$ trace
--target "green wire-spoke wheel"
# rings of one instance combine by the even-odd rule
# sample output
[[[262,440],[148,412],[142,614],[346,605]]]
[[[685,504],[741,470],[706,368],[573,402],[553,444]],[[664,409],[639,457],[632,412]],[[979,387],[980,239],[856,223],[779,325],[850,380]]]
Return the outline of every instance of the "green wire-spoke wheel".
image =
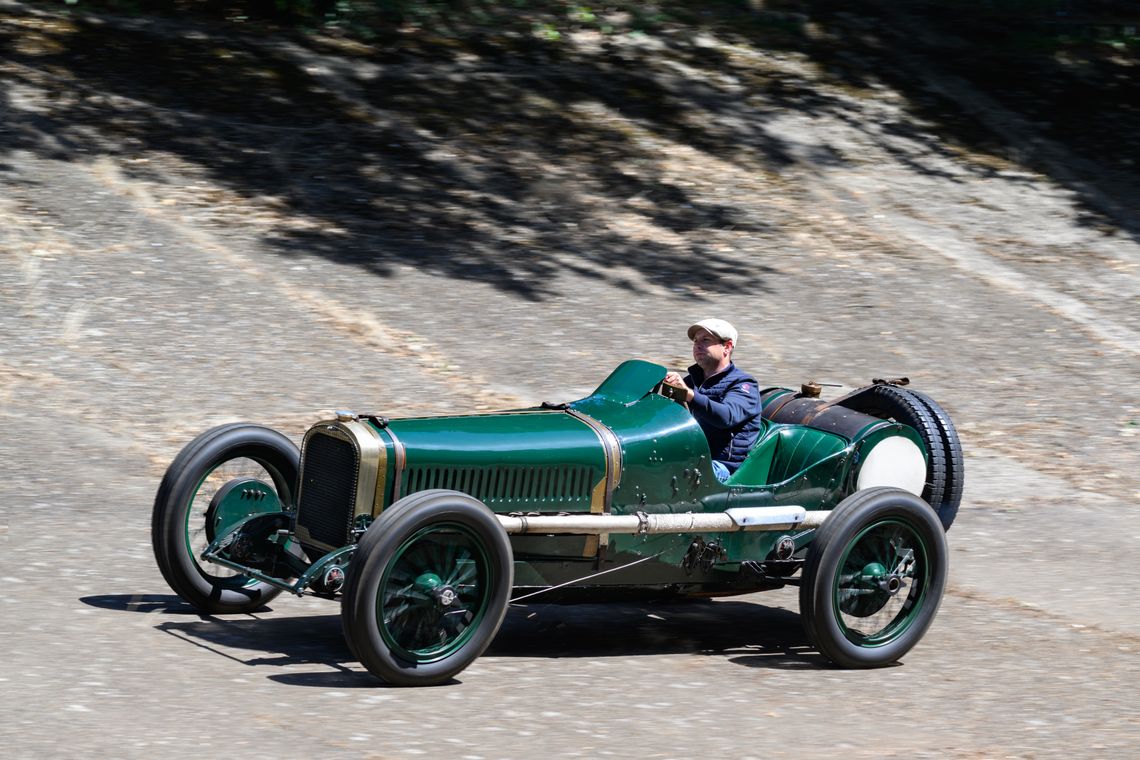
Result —
[[[386,569],[378,591],[377,615],[381,633],[386,643],[406,658],[429,662],[445,657],[461,648],[476,630],[486,610],[491,591],[489,582],[493,577],[488,555],[478,537],[461,525],[444,523],[429,526],[419,531],[401,546]]]
[[[275,587],[225,567],[201,559],[201,554],[217,536],[249,517],[259,514],[281,513],[292,508],[299,466],[299,452],[295,444],[282,434],[262,426],[241,423],[219,426],[202,434],[186,445],[168,468],[158,490],[152,514],[152,544],[157,564],[172,590],[200,611],[209,614],[248,612],[262,607],[281,591]]]
[[[349,647],[371,673],[395,685],[431,685],[450,680],[484,651],[496,634],[506,610],[513,579],[513,561],[508,537],[493,513],[484,504],[462,493],[436,490],[413,494],[385,510],[361,539],[342,598],[342,620]]]
[[[807,633],[821,653],[840,666],[856,668],[878,667],[898,660],[919,641],[935,617],[946,582],[948,567],[945,533],[937,517],[920,498],[898,488],[875,488],[857,492],[839,504],[816,534],[805,565],[800,598],[801,613]]]
[[[843,629],[848,638],[868,645],[888,640],[912,622],[916,612],[922,608],[922,598],[929,583],[928,551],[917,532],[902,521],[891,519],[875,523],[864,530],[850,543],[837,571],[834,599]]]

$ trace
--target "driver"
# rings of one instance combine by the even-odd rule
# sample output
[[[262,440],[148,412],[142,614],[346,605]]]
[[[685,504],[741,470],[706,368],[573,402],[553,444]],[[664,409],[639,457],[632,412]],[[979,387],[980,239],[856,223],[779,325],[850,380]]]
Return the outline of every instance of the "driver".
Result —
[[[755,378],[735,366],[732,359],[738,336],[737,330],[726,320],[711,318],[702,320],[689,327],[687,335],[693,341],[692,354],[696,363],[688,369],[689,374],[683,378],[678,372],[668,372],[665,383],[681,389],[692,414],[706,435],[712,456],[712,468],[718,479],[723,482],[740,466],[755,442],[762,427],[760,394]]]

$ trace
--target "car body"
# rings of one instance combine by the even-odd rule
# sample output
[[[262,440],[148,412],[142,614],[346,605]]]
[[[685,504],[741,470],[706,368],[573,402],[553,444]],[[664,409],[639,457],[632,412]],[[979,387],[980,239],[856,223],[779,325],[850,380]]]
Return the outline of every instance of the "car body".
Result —
[[[155,499],[154,544],[159,566],[174,589],[203,612],[234,612],[255,609],[281,590],[340,598],[348,644],[371,672],[390,682],[414,685],[446,681],[473,660],[493,637],[509,603],[534,598],[562,602],[728,595],[800,584],[801,606],[812,640],[836,663],[865,668],[894,660],[918,641],[936,611],[946,576],[945,531],[961,497],[961,451],[950,420],[934,402],[895,383],[877,382],[831,403],[817,399],[814,386],[764,391],[764,429],[747,459],[726,483],[714,477],[706,437],[685,406],[673,400],[661,365],[633,359],[622,364],[590,395],[574,402],[485,414],[389,419],[377,414],[340,412],[306,431],[300,451],[282,434],[252,425],[223,426],[196,438],[171,465]],[[887,615],[878,629],[864,632],[865,619]]]

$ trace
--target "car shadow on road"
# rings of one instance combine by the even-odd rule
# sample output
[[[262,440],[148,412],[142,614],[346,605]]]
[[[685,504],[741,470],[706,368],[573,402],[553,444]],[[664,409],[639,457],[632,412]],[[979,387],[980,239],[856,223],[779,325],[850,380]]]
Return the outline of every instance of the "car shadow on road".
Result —
[[[332,668],[333,672],[314,674],[290,674],[288,678],[273,679],[303,685],[334,686],[376,686],[379,682],[369,674],[349,667],[355,660],[344,641],[339,614],[282,617],[275,615],[273,607],[267,606],[252,613],[221,616],[203,615],[175,595],[150,594],[82,596],[79,601],[90,606],[116,611],[155,614],[160,620],[154,628],[188,644],[250,667],[267,666],[319,665]]]
[[[115,595],[96,595],[79,598],[79,602],[96,608],[130,612],[147,613],[157,612],[174,615],[190,615],[201,616],[194,608],[176,595],[170,594],[117,594]]]
[[[512,606],[498,635],[486,654],[496,656],[553,657],[597,657],[687,653],[738,657],[742,655],[755,659],[753,663],[777,668],[815,666],[824,662],[811,648],[798,615],[788,610],[740,601],[700,601],[645,604],[630,603]]]
[[[826,661],[812,649],[795,612],[743,601],[717,601],[639,604],[621,603],[564,605],[549,604],[512,606],[485,656],[545,658],[624,657],[670,654],[687,654],[727,657],[731,662],[750,667],[789,669],[827,667]],[[289,685],[345,688],[382,686],[380,682],[361,669],[344,641],[339,614],[291,616],[277,616],[270,607],[251,614],[224,616],[201,615],[175,595],[107,595],[83,597],[80,602],[103,609],[154,614],[161,619],[154,628],[188,644],[249,667],[323,666],[328,671],[272,674],[269,679]]]

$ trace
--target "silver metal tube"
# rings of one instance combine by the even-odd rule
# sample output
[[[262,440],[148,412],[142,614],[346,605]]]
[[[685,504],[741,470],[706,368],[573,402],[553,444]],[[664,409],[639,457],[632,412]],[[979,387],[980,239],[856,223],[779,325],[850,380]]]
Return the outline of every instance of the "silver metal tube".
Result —
[[[727,512],[673,514],[669,513],[655,514],[638,513],[633,515],[598,515],[522,516],[496,515],[508,534],[566,534],[591,535],[608,533],[625,534],[700,533],[747,531],[759,531],[780,532],[795,529],[818,528],[830,513],[829,511],[806,511],[800,521],[744,524],[736,520]],[[760,510],[751,510],[754,514]]]

